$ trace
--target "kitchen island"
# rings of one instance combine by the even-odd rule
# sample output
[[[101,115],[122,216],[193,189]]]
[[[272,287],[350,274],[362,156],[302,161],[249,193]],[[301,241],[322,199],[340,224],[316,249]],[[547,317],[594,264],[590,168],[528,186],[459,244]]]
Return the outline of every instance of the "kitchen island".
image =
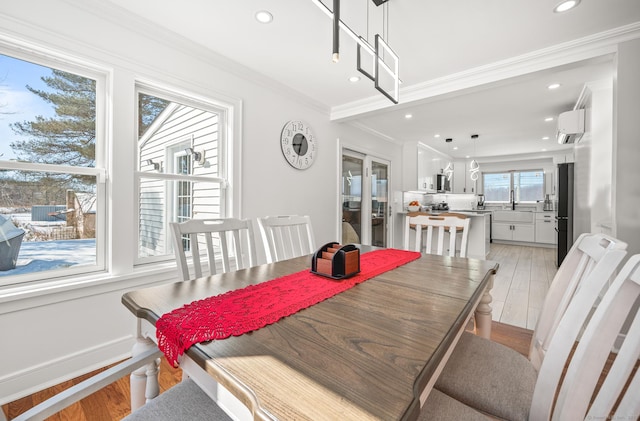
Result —
[[[466,215],[470,220],[467,250],[467,257],[485,260],[490,251],[490,211],[472,211],[468,210],[458,211],[448,210],[450,211],[432,211],[428,213],[435,215],[446,212],[456,213]],[[415,230],[410,230],[410,245],[415,241]],[[399,213],[403,216],[403,228],[405,225],[408,212],[404,211]],[[436,243],[437,234],[438,233],[434,233],[434,243]],[[455,248],[459,251],[459,245]]]

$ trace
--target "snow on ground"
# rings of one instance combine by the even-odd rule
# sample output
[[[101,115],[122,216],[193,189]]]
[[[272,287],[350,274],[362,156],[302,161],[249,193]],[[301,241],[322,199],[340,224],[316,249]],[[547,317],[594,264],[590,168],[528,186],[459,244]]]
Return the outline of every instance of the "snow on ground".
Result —
[[[41,271],[64,268],[75,265],[84,264],[95,264],[96,258],[96,250],[95,239],[84,239],[80,240],[69,240],[26,242],[22,242],[15,270],[0,271],[0,277],[4,276],[17,275]]]
[[[22,241],[18,256],[18,260],[15,269],[0,272],[0,277],[64,268],[71,266],[83,264],[95,264],[96,258],[96,248],[95,239],[83,239],[78,240],[32,241]],[[32,231],[34,226],[49,227],[62,224],[59,222],[30,222],[30,213],[14,213],[9,215],[20,226],[33,225],[29,227]]]

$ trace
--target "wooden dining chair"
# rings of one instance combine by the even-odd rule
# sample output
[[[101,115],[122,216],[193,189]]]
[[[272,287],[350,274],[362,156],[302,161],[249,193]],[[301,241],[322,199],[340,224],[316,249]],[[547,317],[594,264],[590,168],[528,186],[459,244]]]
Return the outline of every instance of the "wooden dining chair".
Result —
[[[557,335],[567,335],[567,331],[558,333],[563,318],[570,308],[584,321],[588,319],[589,312],[606,286],[626,254],[626,244],[603,234],[584,234],[576,241],[555,277],[544,304],[540,320],[551,320],[553,323],[539,323],[531,341],[542,344],[531,347],[530,360],[513,350],[497,343],[476,336],[468,332],[464,332],[443,371],[436,382],[437,389],[462,402],[497,417],[514,420],[527,418],[539,369],[544,362],[545,356],[551,353],[550,344]],[[575,303],[577,296],[582,296],[581,301]]]
[[[436,249],[435,254],[444,255],[445,249],[445,240],[448,234],[448,250],[447,254],[452,257],[456,255],[457,233],[461,234],[459,257],[466,257],[467,253],[468,234],[470,219],[463,215],[458,214],[456,215],[447,214],[441,215],[432,215],[424,213],[419,213],[415,214],[408,214],[405,219],[404,246],[405,249],[410,249],[410,234],[412,229],[415,229],[415,241],[412,250],[417,251],[423,251],[428,254],[434,254],[433,250],[434,242],[434,231],[435,233],[435,243]],[[423,248],[423,231],[426,231],[426,240]]]
[[[638,393],[640,382],[637,372],[640,353],[640,311],[637,304],[640,297],[640,254],[629,259],[593,311],[593,304],[599,300],[600,286],[607,282],[595,282],[599,271],[597,267],[575,294],[560,322],[532,387],[528,385],[529,379],[524,377],[520,367],[510,367],[507,371],[499,370],[500,374],[494,379],[503,383],[497,390],[494,382],[483,382],[481,389],[477,390],[477,397],[487,402],[498,400],[503,407],[502,415],[497,415],[486,407],[476,406],[477,402],[459,401],[453,410],[466,417],[470,407],[495,417],[510,420],[578,420],[613,419],[636,420],[640,418],[640,399]],[[453,419],[451,400],[428,399],[419,419]],[[613,362],[608,370],[603,369],[612,358]],[[593,314],[584,325],[589,312]],[[471,379],[476,373],[468,373]]]
[[[257,219],[263,242],[267,261],[267,263],[271,263],[305,255],[311,254],[316,250],[316,246],[310,216],[285,215],[287,216],[273,216],[258,218]]]
[[[179,223],[170,223],[174,241],[174,250],[178,267],[182,280],[196,279],[203,276],[203,266],[207,269],[209,274],[221,273],[248,268],[256,264],[256,252],[252,221],[231,218],[223,219],[193,219]],[[194,274],[190,276],[188,257],[192,262]],[[206,251],[206,267],[203,263],[202,246]]]

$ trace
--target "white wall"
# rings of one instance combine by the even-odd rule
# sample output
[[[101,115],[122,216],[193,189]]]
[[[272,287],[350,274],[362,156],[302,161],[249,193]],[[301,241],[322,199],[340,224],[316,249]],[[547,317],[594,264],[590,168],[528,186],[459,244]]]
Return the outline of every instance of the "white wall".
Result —
[[[640,40],[634,40],[619,44],[617,58],[617,74],[614,80],[614,133],[613,166],[614,170],[613,193],[614,235],[627,242],[629,255],[640,253],[640,76]]]
[[[588,83],[586,87],[584,99],[580,99],[580,107],[585,109],[585,133],[580,141],[574,146],[575,166],[575,190],[576,196],[574,206],[574,239],[584,232],[605,232],[612,223],[612,201],[613,159],[612,155],[613,143],[613,89],[612,80],[602,80]]]
[[[94,64],[106,71],[110,77],[109,107],[111,112],[113,149],[109,151],[109,164],[113,175],[109,181],[109,220],[114,221],[109,253],[112,272],[69,285],[52,280],[45,291],[0,287],[0,330],[2,337],[0,356],[5,363],[0,369],[0,404],[4,403],[127,356],[133,342],[135,323],[133,317],[120,302],[123,293],[131,289],[174,280],[174,265],[158,270],[132,268],[136,249],[135,238],[133,172],[135,168],[134,83],[137,78],[207,97],[218,98],[234,105],[242,118],[233,131],[238,142],[233,164],[234,216],[243,217],[290,213],[310,215],[314,223],[316,239],[319,245],[336,239],[338,228],[337,196],[338,158],[338,139],[391,160],[392,168],[400,168],[401,149],[348,126],[329,122],[328,112],[309,100],[246,69],[140,22],[130,21],[128,14],[114,15],[108,3],[92,0],[82,2],[22,0],[3,7],[0,16],[0,38],[22,40],[53,52],[60,52]],[[285,123],[293,119],[304,119],[315,131],[319,146],[317,162],[307,171],[295,170],[283,159],[279,144],[280,132]],[[402,178],[398,174],[391,189],[398,189]]]

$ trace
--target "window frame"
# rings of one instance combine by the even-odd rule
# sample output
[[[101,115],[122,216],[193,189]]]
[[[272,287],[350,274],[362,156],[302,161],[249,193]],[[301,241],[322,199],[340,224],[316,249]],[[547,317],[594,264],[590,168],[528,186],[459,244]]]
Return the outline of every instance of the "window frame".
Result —
[[[19,60],[81,76],[95,81],[95,148],[94,167],[79,167],[64,165],[12,161],[0,159],[0,169],[94,176],[96,180],[96,202],[95,249],[96,259],[94,264],[75,265],[68,268],[52,269],[2,277],[2,287],[12,287],[23,285],[44,283],[79,276],[90,276],[98,274],[104,274],[108,271],[107,252],[110,247],[110,240],[107,234],[109,229],[108,198],[107,182],[109,178],[107,153],[108,123],[110,116],[107,105],[110,71],[95,64],[80,60],[69,55],[13,39],[0,37],[0,54]]]
[[[544,200],[546,182],[545,184],[546,173],[543,168],[537,169],[527,169],[503,171],[490,171],[482,172],[482,179],[483,189],[486,199],[486,187],[485,176],[491,174],[509,174],[509,191],[514,191],[514,196],[520,195],[515,190],[514,182],[515,174],[523,173],[540,172],[542,175],[542,195],[539,199],[531,201],[531,200],[526,201],[520,200],[516,197],[514,197],[514,202],[522,204],[534,204],[540,201]],[[491,200],[485,199],[485,203],[490,204],[501,204],[510,203],[510,200],[502,201]]]
[[[228,152],[233,149],[234,140],[230,136],[232,131],[234,105],[204,97],[181,90],[167,87],[160,83],[140,80],[136,80],[134,94],[136,104],[135,108],[136,136],[134,143],[136,162],[134,172],[134,208],[136,234],[134,238],[134,249],[136,253],[134,259],[134,268],[155,263],[164,263],[175,260],[169,222],[168,213],[175,205],[174,187],[166,188],[165,193],[166,202],[164,208],[163,223],[167,253],[162,255],[150,256],[140,256],[139,252],[140,238],[140,210],[141,178],[148,178],[166,181],[191,181],[195,182],[218,183],[221,191],[220,206],[221,213],[219,217],[224,218],[231,214],[231,204],[233,200],[233,193],[230,187],[233,175],[230,160],[232,155]],[[173,173],[152,173],[145,171],[140,171],[139,165],[140,159],[140,151],[138,133],[139,112],[138,103],[140,93],[151,95],[183,105],[218,114],[218,176],[182,175]],[[165,145],[165,155],[177,145],[185,142],[186,137],[182,137],[169,144]],[[172,160],[175,155],[171,153]]]

